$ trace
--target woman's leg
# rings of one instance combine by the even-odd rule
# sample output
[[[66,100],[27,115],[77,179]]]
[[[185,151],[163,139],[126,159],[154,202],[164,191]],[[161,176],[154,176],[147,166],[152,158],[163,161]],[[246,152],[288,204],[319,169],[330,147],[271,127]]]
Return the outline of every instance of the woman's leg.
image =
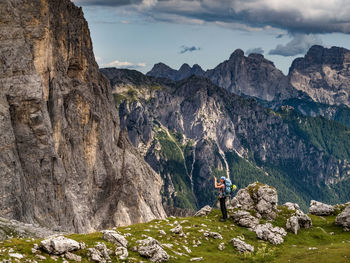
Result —
[[[225,203],[226,199],[225,197],[222,198],[220,198],[220,208],[222,213],[222,217],[225,221],[227,218],[226,201]]]

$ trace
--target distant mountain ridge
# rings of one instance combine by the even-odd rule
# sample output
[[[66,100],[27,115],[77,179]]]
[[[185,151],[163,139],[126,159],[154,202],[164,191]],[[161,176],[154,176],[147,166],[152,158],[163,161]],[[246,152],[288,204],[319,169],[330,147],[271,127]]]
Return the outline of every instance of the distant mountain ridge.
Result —
[[[243,50],[239,49],[235,50],[231,55],[229,59],[221,63],[213,69],[205,71],[201,70],[197,72],[194,68],[200,66],[194,65],[192,69],[185,63],[179,70],[175,70],[162,63],[157,64],[146,74],[149,76],[167,78],[177,81],[186,78],[191,74],[208,78],[215,84],[236,94],[249,96],[266,101],[280,101],[292,98],[304,98],[308,97],[317,102],[332,105],[350,105],[349,97],[350,87],[350,51],[344,48],[337,47],[327,48],[317,45],[310,48],[305,57],[295,59],[290,68],[289,73],[286,77],[280,70],[275,67],[274,63],[268,60],[261,54],[252,54],[245,56]],[[185,67],[187,75],[183,73]]]

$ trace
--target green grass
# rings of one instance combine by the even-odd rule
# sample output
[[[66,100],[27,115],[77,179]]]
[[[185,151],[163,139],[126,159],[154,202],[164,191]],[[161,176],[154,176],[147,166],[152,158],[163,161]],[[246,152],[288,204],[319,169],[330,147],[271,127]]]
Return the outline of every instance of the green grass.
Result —
[[[147,259],[140,257],[138,253],[131,250],[132,247],[136,245],[136,240],[143,239],[142,235],[152,236],[162,243],[166,243],[175,245],[172,249],[164,247],[168,254],[172,257],[169,262],[189,262],[190,257],[204,257],[203,262],[270,262],[319,263],[325,262],[329,263],[350,262],[350,233],[343,231],[341,227],[334,225],[335,216],[321,217],[311,215],[313,226],[311,229],[301,229],[297,236],[289,232],[283,244],[276,246],[264,241],[258,240],[254,232],[251,232],[244,228],[237,226],[230,220],[223,223],[218,221],[220,214],[219,210],[215,209],[208,217],[170,218],[166,220],[154,220],[148,223],[134,225],[126,227],[120,227],[116,230],[123,234],[130,232],[131,236],[127,237],[129,254],[129,259],[134,258],[135,263],[142,260],[147,262]],[[6,248],[12,248],[17,252],[26,255],[26,259],[34,259],[31,249],[35,243],[39,244],[39,240],[36,240],[27,242],[26,239],[13,239],[0,243],[0,251]],[[85,242],[88,247],[92,247],[98,242],[105,242],[108,248],[115,250],[114,244],[103,240],[100,232],[88,234],[75,234],[66,236],[80,242]],[[239,254],[233,247],[229,241],[233,238],[238,236],[244,236],[246,242],[255,247],[255,252],[251,254]],[[170,232],[172,225],[175,221],[181,222],[184,219],[189,221],[181,224],[185,233],[189,233],[188,237],[181,237]],[[290,215],[290,211],[280,208],[281,210],[273,224],[279,226],[284,226],[286,220]],[[211,231],[218,232],[223,236],[223,240],[205,239],[201,229],[210,229]],[[187,245],[192,251],[189,257],[183,256],[178,256],[171,251],[185,252],[182,245]],[[76,251],[75,253],[83,257],[83,262],[90,262],[87,257],[87,249]],[[217,247],[223,241],[226,247],[223,251],[219,251]],[[202,244],[197,247],[192,246],[193,240],[197,241],[200,240]],[[6,252],[3,254],[0,253],[0,260],[9,258]],[[158,232],[161,228],[168,234],[165,236],[160,236]],[[120,262],[115,256],[111,254],[112,262]],[[47,262],[55,262],[48,257]],[[309,250],[315,246],[316,250]],[[203,223],[208,227],[202,227]],[[60,258],[57,262],[63,262]],[[334,231],[334,235],[329,234]],[[48,256],[46,253],[41,254]]]

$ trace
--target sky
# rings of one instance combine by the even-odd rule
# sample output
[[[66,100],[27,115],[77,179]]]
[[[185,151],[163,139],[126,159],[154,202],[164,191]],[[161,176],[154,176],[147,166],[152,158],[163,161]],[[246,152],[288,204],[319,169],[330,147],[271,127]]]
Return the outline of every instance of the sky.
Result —
[[[204,70],[213,68],[223,61],[228,59],[233,51],[240,48],[247,54],[252,53],[261,53],[286,74],[293,60],[297,57],[303,56],[311,46],[317,44],[327,47],[338,46],[350,49],[350,0],[345,0],[73,0],[75,4],[82,7],[90,29],[96,59],[100,67],[111,67],[135,69],[145,73],[149,71],[155,63],[162,62],[177,70],[184,62],[190,65],[199,64]]]

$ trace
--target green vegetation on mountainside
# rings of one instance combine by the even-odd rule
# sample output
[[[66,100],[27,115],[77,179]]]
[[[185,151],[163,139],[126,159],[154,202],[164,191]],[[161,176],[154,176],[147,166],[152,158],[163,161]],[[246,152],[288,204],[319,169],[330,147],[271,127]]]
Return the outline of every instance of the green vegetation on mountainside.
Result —
[[[219,210],[214,209],[207,217],[169,218],[165,220],[154,220],[148,223],[131,225],[127,227],[118,227],[117,231],[122,234],[132,234],[127,237],[129,254],[128,262],[150,262],[142,257],[131,249],[136,245],[137,240],[144,239],[143,235],[151,236],[163,244],[171,244],[173,248],[163,247],[172,258],[167,262],[174,263],[189,262],[192,257],[203,257],[202,262],[216,262],[231,263],[240,262],[281,263],[289,262],[300,263],[344,263],[350,261],[350,234],[334,224],[335,215],[322,217],[310,215],[314,226],[310,229],[301,229],[297,236],[289,232],[283,244],[275,246],[265,241],[258,240],[255,233],[234,224],[230,219],[223,223],[218,221],[220,214]],[[25,255],[24,261],[30,259],[36,259],[31,249],[35,243],[39,245],[39,240],[17,238],[5,241],[0,243],[0,260],[9,259],[8,251],[9,247],[15,252]],[[114,250],[116,245],[104,240],[100,232],[88,234],[75,234],[66,236],[80,242],[85,242],[88,247],[94,247],[97,242],[104,242],[108,248]],[[241,254],[231,245],[230,240],[238,236],[244,237],[245,242],[255,247],[255,253]],[[279,206],[280,211],[276,219],[273,223],[276,226],[284,226],[291,212]],[[170,233],[170,229],[174,227],[174,221],[180,222],[183,228],[184,233],[190,233],[182,237],[177,234]],[[222,235],[223,240],[204,237],[203,230],[218,232]],[[90,262],[86,248],[73,253],[82,256],[82,262]],[[113,253],[111,256],[112,262],[122,262]],[[45,262],[55,262],[45,253],[40,253],[47,258]],[[218,245],[223,242],[226,248],[222,251],[218,250]],[[193,252],[187,253],[183,246],[187,246]],[[165,231],[166,235],[159,235],[160,228]],[[193,242],[202,242],[197,247],[193,246]],[[60,263],[64,261],[60,256],[56,262]],[[179,256],[174,251],[189,255]]]
[[[176,193],[173,199],[174,203],[169,205],[181,208],[197,209],[196,205],[196,201],[191,189],[191,182],[189,176],[190,171],[188,171],[184,158],[185,154],[188,154],[188,146],[181,145],[177,138],[170,133],[168,133],[163,129],[159,127],[156,127],[155,141],[156,139],[161,146],[161,150],[158,154],[162,157],[162,162],[163,162],[161,174],[170,174],[172,182],[174,186]]]

